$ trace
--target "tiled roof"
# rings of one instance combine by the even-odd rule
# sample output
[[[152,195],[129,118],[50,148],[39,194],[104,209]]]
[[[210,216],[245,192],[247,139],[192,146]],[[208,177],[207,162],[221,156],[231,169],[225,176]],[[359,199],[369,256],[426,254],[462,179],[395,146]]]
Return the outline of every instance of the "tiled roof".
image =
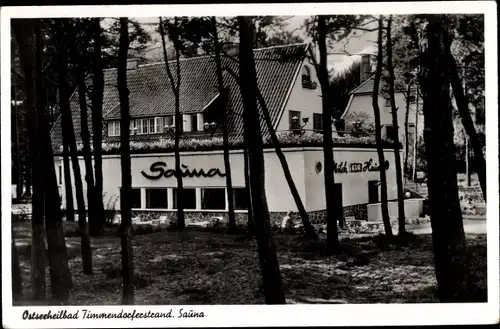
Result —
[[[276,125],[287,98],[290,89],[298,73],[303,57],[310,46],[306,43],[292,45],[255,49],[254,53],[258,83],[263,97],[269,110],[272,121]],[[136,70],[127,70],[127,81],[130,94],[130,112],[131,118],[162,115],[170,115],[175,113],[175,98],[170,86],[164,62],[154,64],[140,65]],[[192,58],[180,60],[181,83],[180,92],[180,110],[183,114],[201,112],[218,94],[215,61],[209,56]],[[243,105],[238,83],[227,71],[227,67],[238,74],[238,63],[234,59],[222,57],[224,72],[224,86],[229,89],[229,108],[228,117],[230,134],[237,134],[242,133],[243,123],[242,119]],[[103,102],[103,120],[118,119],[120,115],[119,96],[117,86],[117,69],[109,69],[104,71],[105,86]],[[80,142],[80,112],[77,92],[71,97],[71,105],[76,138]],[[60,120],[58,120],[52,132],[53,149],[56,153],[62,142]],[[140,135],[136,138],[145,138],[152,141],[157,139],[160,135]],[[174,60],[169,62],[175,80],[176,64]],[[107,128],[105,123],[103,129],[103,141],[107,142]],[[91,133],[91,117],[89,112],[89,129]],[[264,135],[268,129],[263,129]]]
[[[360,85],[351,91],[350,90],[350,94],[357,94],[372,93],[373,91],[374,83],[374,79],[375,78],[371,77],[370,78],[361,83]]]

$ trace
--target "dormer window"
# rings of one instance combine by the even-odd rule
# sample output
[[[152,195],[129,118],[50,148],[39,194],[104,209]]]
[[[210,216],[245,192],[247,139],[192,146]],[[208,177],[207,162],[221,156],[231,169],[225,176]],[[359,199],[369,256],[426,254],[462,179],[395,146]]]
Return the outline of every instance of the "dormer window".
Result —
[[[309,66],[305,65],[302,68],[302,84],[303,88],[310,89],[316,89],[317,85],[317,83],[311,79],[311,70]]]

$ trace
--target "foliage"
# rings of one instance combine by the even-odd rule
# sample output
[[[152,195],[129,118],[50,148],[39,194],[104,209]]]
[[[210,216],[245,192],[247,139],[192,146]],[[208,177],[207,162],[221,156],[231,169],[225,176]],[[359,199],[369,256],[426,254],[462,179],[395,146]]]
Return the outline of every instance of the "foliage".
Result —
[[[355,137],[367,137],[374,136],[375,131],[375,127],[373,117],[366,112],[350,112],[344,119],[345,125],[344,130],[352,136]]]
[[[332,97],[335,101],[333,112],[334,117],[339,118],[345,109],[348,103],[350,97],[349,92],[360,85],[360,62],[354,62],[350,67],[346,69],[342,72],[334,76],[330,81],[330,90]]]
[[[115,218],[118,211],[116,209],[116,202],[118,201],[118,197],[116,196],[111,196],[106,203],[105,208],[105,220],[107,225],[112,225]],[[105,194],[104,193],[103,198],[107,195]]]
[[[322,146],[323,140],[323,134],[314,132],[305,132],[301,135],[290,132],[278,132],[277,135],[281,147],[316,146]],[[353,146],[375,146],[376,142],[373,134],[368,135],[370,125],[367,119],[360,129],[351,133],[344,134],[341,136],[333,136],[333,143],[338,146],[346,145]],[[223,138],[218,136],[213,137],[181,138],[180,143],[180,149],[183,151],[202,151],[222,149],[223,145]],[[144,151],[155,150],[170,151],[174,149],[174,139],[167,137],[153,142],[148,142],[130,141],[130,147],[131,151]],[[110,153],[118,151],[120,147],[120,142],[104,142],[102,145],[104,153]],[[242,136],[230,136],[229,141],[229,147],[233,149],[239,149],[243,147],[243,140]],[[273,145],[270,136],[263,137],[264,147],[272,149]],[[393,142],[389,140],[384,140],[384,147],[393,147]],[[82,148],[81,142],[76,146],[80,152]],[[62,145],[58,150],[62,152]]]

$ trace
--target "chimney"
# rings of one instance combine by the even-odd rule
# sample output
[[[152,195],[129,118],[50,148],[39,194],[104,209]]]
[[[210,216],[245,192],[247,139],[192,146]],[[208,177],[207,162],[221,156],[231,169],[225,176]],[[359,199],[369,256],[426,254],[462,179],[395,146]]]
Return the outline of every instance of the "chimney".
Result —
[[[137,58],[131,58],[127,59],[127,70],[133,70],[137,69],[139,61],[139,59]]]
[[[367,54],[363,54],[361,57],[360,70],[360,83],[361,83],[370,78],[372,75],[371,55]]]

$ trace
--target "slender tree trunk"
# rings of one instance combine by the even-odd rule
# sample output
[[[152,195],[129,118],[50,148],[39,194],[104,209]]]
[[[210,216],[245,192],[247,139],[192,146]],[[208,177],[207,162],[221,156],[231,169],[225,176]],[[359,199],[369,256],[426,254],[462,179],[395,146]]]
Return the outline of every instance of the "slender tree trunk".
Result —
[[[264,99],[261,94],[260,89],[257,89],[257,96],[260,103],[267,127],[271,137],[272,142],[275,148],[277,156],[283,169],[284,175],[301,217],[306,237],[312,239],[317,239],[318,237],[310,221],[306,210],[295,184],[290,170],[285,156],[281,149],[279,141],[273,126],[267,106]]]
[[[265,299],[267,304],[285,304],[285,299],[281,284],[281,279],[275,244],[273,240],[270,219],[265,190],[265,173],[262,137],[257,105],[257,80],[252,46],[254,37],[252,18],[239,16],[240,46],[239,58],[240,86],[244,107],[244,117],[246,137],[251,133],[253,138],[252,143],[247,143],[248,147],[249,168],[250,172],[249,176],[251,196],[259,258],[262,274]]]
[[[31,167],[32,169],[32,163],[31,156],[29,153],[26,158],[27,158],[25,177],[25,181],[26,185],[24,195],[25,198],[31,198],[32,196],[32,172]],[[30,148],[29,144],[30,146],[31,141],[27,143],[28,145],[28,149]]]
[[[34,55],[33,52],[33,46],[34,20],[27,20],[25,21],[13,21],[12,24],[15,38],[19,48],[20,60],[24,78],[25,101],[24,104],[28,118],[29,148],[29,155],[30,163],[26,171],[29,173],[31,164],[38,163],[39,165],[33,166],[33,187],[32,210],[31,228],[32,232],[31,237],[31,272],[32,300],[37,301],[46,300],[45,261],[44,216],[43,165],[40,161],[41,156],[40,152],[42,143],[39,137],[39,125],[35,103],[33,79],[34,79],[33,68]],[[31,179],[27,179],[27,188],[26,193],[31,194]]]
[[[458,195],[455,149],[453,137],[452,111],[449,92],[449,78],[447,73],[448,61],[444,45],[448,40],[445,31],[449,24],[445,15],[429,15],[426,32],[428,43],[427,51],[424,55],[419,80],[423,95],[424,125],[425,123],[424,136],[428,169],[428,181],[429,201],[436,275],[438,287],[438,295],[441,302],[462,302],[467,301],[467,284],[469,270],[467,260],[465,237],[461,212]]]
[[[94,218],[89,220],[89,231],[92,236],[101,235],[103,231],[105,223],[104,205],[103,198],[103,180],[102,157],[102,152],[103,110],[104,78],[102,56],[102,33],[100,23],[100,18],[93,18],[94,49],[93,64],[92,68],[93,74],[93,87],[91,96],[92,100],[92,128],[93,132],[92,136],[94,160],[95,182],[95,209]]]
[[[88,218],[96,218],[96,199],[92,161],[90,142],[90,138],[88,128],[88,111],[86,103],[86,88],[83,68],[79,67],[77,69],[78,89],[80,106],[81,122],[81,136],[83,147],[83,156],[85,164],[85,177],[87,189]],[[86,274],[93,274],[92,263],[92,254],[89,236],[89,228],[84,216],[81,221],[79,217],[79,226],[81,234],[81,249],[83,268],[83,272]]]
[[[68,31],[63,26],[59,26],[58,33],[58,65],[59,77],[58,81],[59,87],[59,103],[62,119],[62,133],[68,145],[70,153],[73,172],[78,215],[78,221],[81,237],[81,252],[83,269],[83,273],[88,274],[92,274],[92,263],[90,241],[88,235],[88,229],[86,219],[86,209],[83,190],[83,185],[81,175],[81,171],[79,163],[77,146],[73,124],[73,119],[71,111],[69,99],[70,95],[67,79],[68,69],[68,40],[65,35]]]
[[[333,252],[340,251],[340,246],[338,236],[337,220],[342,221],[343,213],[335,205],[335,201],[334,188],[335,184],[334,173],[334,161],[332,131],[332,115],[329,83],[327,65],[326,27],[325,17],[318,14],[318,40],[320,59],[319,67],[317,67],[318,78],[321,86],[322,95],[323,123],[323,141],[324,163],[324,179],[325,191],[327,226],[327,239],[328,251]]]
[[[397,113],[398,108],[396,107],[395,98],[395,86],[394,88],[395,76],[392,61],[392,39],[391,35],[392,15],[390,15],[387,27],[387,53],[388,69],[390,77],[389,82],[391,109],[392,121],[395,132],[394,141],[395,146],[394,150],[396,170],[397,191],[398,199],[398,233],[400,236],[406,234],[405,221],[404,196],[403,177],[402,178],[403,171],[401,167],[399,131]]]
[[[486,162],[483,153],[483,146],[478,137],[469,109],[467,97],[465,94],[457,69],[455,60],[449,49],[449,45],[446,45],[447,59],[451,84],[463,125],[469,137],[473,151],[473,156],[475,161],[475,165],[484,199],[486,202]]]
[[[20,135],[19,112],[17,101],[17,92],[16,83],[12,84],[14,91],[14,110],[15,118],[14,116],[15,122],[15,135],[16,157],[16,167],[15,165],[16,173],[16,197],[18,200],[21,199],[23,191],[23,184],[21,170],[20,139],[19,135]]]
[[[292,176],[285,156],[281,149],[280,144],[272,123],[267,106],[259,88],[257,88],[257,98],[261,107],[265,122],[277,155],[283,170],[287,182],[297,207],[302,220],[306,235],[306,237],[313,239],[317,239],[318,237],[314,230],[314,229],[310,222],[309,217],[301,199],[300,195],[297,189]],[[228,71],[238,82],[238,77],[234,71],[228,69]]]
[[[117,81],[120,100],[121,116],[120,125],[121,135],[120,142],[121,170],[122,182],[120,202],[121,216],[121,222],[120,229],[121,233],[122,263],[123,291],[122,304],[134,304],[134,289],[133,280],[134,276],[133,253],[133,247],[131,223],[132,185],[131,167],[130,146],[130,127],[129,96],[129,91],[127,85],[127,57],[129,45],[128,22],[128,18],[120,17],[120,41],[118,59],[118,72]]]
[[[12,264],[11,268],[12,278],[12,286],[13,300],[14,302],[22,300],[23,296],[22,278],[22,274],[20,264],[17,248],[15,242],[14,231],[12,228],[11,233],[11,250]]]
[[[179,146],[180,140],[181,128],[183,121],[180,111],[180,60],[179,62],[180,56],[179,46],[175,44],[177,41],[178,36],[174,38],[176,64],[176,82],[174,82],[173,76],[168,61],[165,39],[165,32],[161,16],[159,19],[160,23],[159,28],[162,39],[162,44],[165,64],[169,80],[175,99],[175,131],[174,140],[175,174],[177,181],[177,228],[181,231],[185,229],[184,199],[183,194],[184,194],[183,183],[181,172],[180,150]],[[177,16],[175,19],[175,23],[177,26]]]
[[[248,207],[247,211],[248,229],[248,234],[251,236],[255,235],[255,225],[252,210],[252,204],[250,188],[249,168],[248,149],[244,141],[243,151],[244,163],[244,171],[245,187],[248,197]],[[249,136],[244,136],[244,140],[249,140]]]
[[[374,87],[372,97],[372,105],[374,110],[375,132],[377,151],[379,162],[380,173],[381,205],[381,210],[384,229],[386,236],[391,237],[394,235],[393,234],[388,209],[387,184],[386,170],[384,165],[386,161],[385,159],[384,150],[382,142],[381,131],[382,130],[381,123],[379,103],[379,92],[383,61],[383,44],[382,40],[383,36],[383,16],[380,14],[378,21],[379,25],[378,30],[378,43],[377,66],[374,79]]]
[[[465,156],[466,170],[467,182],[467,186],[470,187],[471,185],[471,174],[469,160],[469,149],[468,136],[465,136]]]
[[[416,100],[415,121],[415,129],[413,145],[413,159],[412,178],[413,182],[416,178],[417,168],[416,170],[417,163],[417,159],[418,153],[417,149],[418,143],[418,137],[419,139],[418,132],[419,112],[419,86],[417,85],[416,93],[415,98],[416,96]]]
[[[223,136],[223,150],[224,164],[226,176],[226,188],[228,196],[228,232],[231,233],[235,232],[236,228],[236,224],[234,204],[234,197],[229,153],[228,120],[227,110],[228,102],[228,91],[224,87],[223,75],[220,55],[221,49],[218,36],[217,24],[215,16],[211,16],[211,21],[213,28],[213,39],[215,51],[215,59],[218,84],[218,90],[223,100],[223,104],[224,112],[222,116],[223,120],[222,130]]]
[[[63,134],[62,140],[63,144],[63,164],[64,176],[65,192],[66,208],[65,206],[66,221],[73,222],[75,221],[75,215],[73,197],[73,187],[71,177],[70,158],[68,142]]]
[[[60,201],[51,143],[51,138],[49,132],[49,128],[45,111],[46,106],[44,90],[42,84],[42,78],[43,38],[41,28],[41,21],[37,19],[35,32],[37,44],[36,51],[36,63],[35,86],[36,93],[37,113],[40,129],[38,138],[41,139],[41,158],[40,162],[43,170],[42,174],[44,187],[45,225],[47,236],[48,255],[50,272],[52,297],[55,303],[60,304],[67,304],[72,283],[69,268],[67,250],[62,223],[62,215],[60,207]],[[58,61],[61,68],[67,64],[64,62],[64,55],[59,52]],[[59,72],[62,77],[60,82],[65,80],[65,72]],[[58,26],[58,34],[63,33],[61,26]],[[64,90],[64,85],[59,87]]]
[[[409,175],[408,165],[409,151],[410,142],[409,139],[409,122],[410,102],[411,86],[412,80],[409,81],[407,88],[406,100],[405,121],[405,141],[404,164],[403,169],[404,167],[404,173],[405,181],[406,181]]]

